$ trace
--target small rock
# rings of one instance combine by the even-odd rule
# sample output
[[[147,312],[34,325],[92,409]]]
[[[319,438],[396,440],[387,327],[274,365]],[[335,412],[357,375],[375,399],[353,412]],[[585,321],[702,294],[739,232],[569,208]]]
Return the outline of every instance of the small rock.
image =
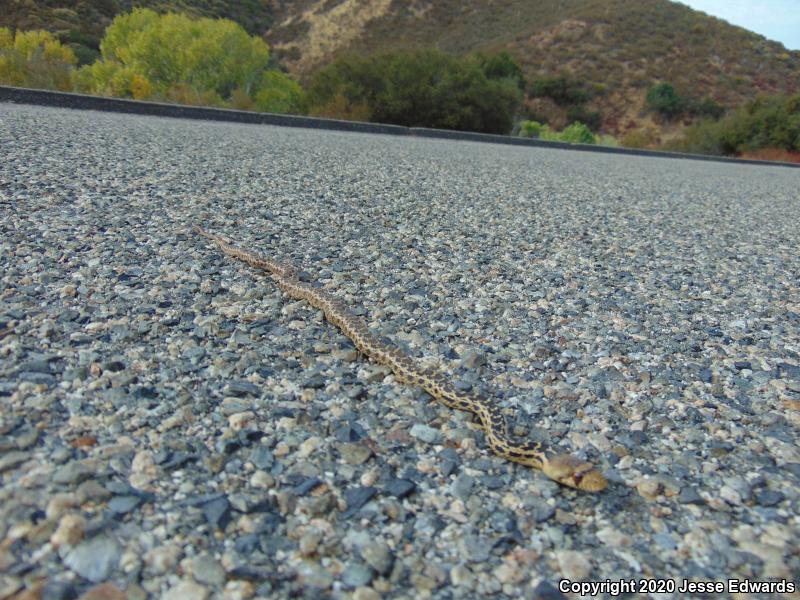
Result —
[[[638,483],[636,487],[639,494],[644,498],[651,501],[657,499],[661,491],[661,484],[656,479],[646,478]]]
[[[198,583],[216,586],[220,586],[225,582],[226,576],[225,571],[221,564],[209,554],[202,554],[195,557],[191,560],[191,573],[193,577]]]
[[[427,443],[432,444],[440,443],[441,439],[441,433],[439,430],[426,425],[418,423],[413,425],[409,431],[409,434],[413,437]]]
[[[151,574],[160,575],[172,570],[178,562],[182,554],[181,548],[174,544],[168,544],[151,549],[144,556],[144,562],[147,566]]]
[[[474,477],[464,474],[460,474],[453,482],[450,487],[451,493],[457,498],[465,502],[468,500],[472,493],[475,482]]]
[[[90,478],[95,474],[96,470],[82,461],[73,461],[55,471],[52,478],[53,482],[64,485],[73,484],[77,484]]]
[[[296,486],[293,491],[296,495],[301,497],[305,496],[318,487],[324,483],[322,480],[316,477],[312,477],[305,480]]]
[[[457,565],[450,570],[450,580],[453,586],[459,587],[472,588],[474,585],[474,576],[471,570],[466,565]]]
[[[230,503],[227,497],[221,497],[213,500],[203,505],[203,512],[210,527],[217,529],[224,529],[230,521]]]
[[[78,600],[128,600],[128,595],[112,583],[107,582],[92,587],[82,594]]]
[[[653,535],[653,541],[655,541],[657,545],[666,550],[675,550],[677,547],[677,542],[671,534],[667,533],[658,533]]]
[[[348,518],[353,515],[379,491],[375,488],[370,486],[366,486],[348,489],[344,494],[345,500],[347,504],[347,510],[342,514],[342,518]]]
[[[597,538],[606,545],[613,547],[622,547],[630,545],[631,541],[631,538],[618,529],[611,527],[607,527],[597,531]]]
[[[82,577],[94,583],[99,583],[109,578],[118,564],[121,551],[119,544],[114,540],[106,536],[98,536],[80,544],[68,553],[64,559],[66,566]]]
[[[349,588],[355,588],[367,585],[373,580],[373,571],[367,566],[361,563],[350,563],[345,569],[342,574],[342,583]]]
[[[163,600],[207,600],[209,592],[206,588],[192,581],[185,580],[180,582],[171,588],[162,596]]]
[[[275,478],[267,472],[260,470],[254,472],[250,479],[250,485],[255,488],[262,489],[272,489],[275,485]]]
[[[473,370],[486,364],[487,360],[484,354],[471,350],[469,350],[462,355],[460,362],[461,366],[469,370]]]
[[[122,496],[116,496],[108,503],[108,507],[111,512],[117,515],[123,515],[129,513],[142,503],[142,497],[131,495],[124,495]]]
[[[575,581],[583,581],[587,579],[591,572],[591,563],[588,557],[582,552],[565,550],[554,553],[558,563],[561,575],[565,578]]]
[[[322,439],[317,436],[312,436],[305,440],[299,445],[297,453],[298,457],[303,458],[307,458],[313,454],[322,443]]]
[[[146,450],[142,450],[136,453],[131,464],[131,473],[128,479],[131,486],[135,488],[145,488],[157,476],[157,468],[152,453]]]
[[[705,503],[704,499],[701,497],[695,488],[687,486],[681,487],[681,490],[678,499],[679,502],[685,504],[696,504],[700,505]]]
[[[259,469],[267,470],[271,468],[274,463],[274,457],[271,451],[266,446],[259,444],[254,448],[250,454],[249,460]]]
[[[224,388],[223,393],[227,395],[239,397],[246,396],[246,395],[257,396],[260,394],[260,388],[256,385],[248,381],[235,381],[230,383]]]
[[[361,465],[371,458],[373,454],[372,450],[363,444],[359,443],[342,443],[337,445],[337,448],[343,459],[346,463],[353,465]]]
[[[533,591],[529,600],[567,600],[567,597],[554,586],[545,580],[539,583]]]
[[[86,523],[85,519],[81,516],[76,514],[67,514],[62,517],[56,530],[50,538],[50,543],[56,548],[63,546],[74,546],[83,539]]]
[[[251,581],[241,580],[232,580],[227,583],[223,591],[223,600],[247,600],[255,595],[255,586]]]
[[[768,489],[764,489],[755,494],[756,502],[760,505],[766,507],[774,506],[782,502],[785,497],[783,493],[779,491]]]
[[[366,563],[382,575],[388,574],[392,567],[394,562],[394,557],[392,551],[386,543],[380,540],[376,540],[368,543],[361,550],[361,554]]]
[[[230,428],[234,431],[240,431],[246,428],[250,423],[254,421],[256,417],[254,412],[250,411],[245,411],[243,412],[233,414],[228,417],[228,421]]]
[[[353,600],[381,600],[381,595],[377,591],[371,588],[367,587],[360,587],[355,590],[352,596]]]
[[[399,478],[393,478],[384,486],[384,493],[401,499],[406,497],[413,493],[416,488],[416,484],[411,480]]]

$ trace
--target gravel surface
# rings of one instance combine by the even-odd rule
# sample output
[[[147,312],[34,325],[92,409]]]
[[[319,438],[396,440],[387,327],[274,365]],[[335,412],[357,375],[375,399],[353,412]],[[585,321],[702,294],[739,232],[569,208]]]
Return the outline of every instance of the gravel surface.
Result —
[[[800,452],[796,441],[800,412],[800,171],[785,169],[120,115],[0,104],[0,598],[245,598],[560,598],[559,582],[635,579],[793,581],[800,572]],[[194,222],[302,268],[301,278],[321,284],[367,320],[371,328],[425,363],[446,370],[461,387],[482,389],[507,410],[510,425],[521,438],[546,440],[599,464],[612,484],[597,496],[561,488],[539,473],[492,456],[470,416],[440,406],[358,355],[352,344],[308,305],[285,298],[270,280],[221,253],[188,229]]]

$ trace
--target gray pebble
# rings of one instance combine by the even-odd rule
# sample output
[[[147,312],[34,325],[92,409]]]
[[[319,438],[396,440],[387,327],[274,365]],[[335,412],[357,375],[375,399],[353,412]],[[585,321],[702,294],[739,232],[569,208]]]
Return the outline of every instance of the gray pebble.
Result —
[[[116,568],[119,561],[121,549],[118,543],[110,537],[102,535],[82,542],[68,553],[64,558],[64,564],[83,578],[95,583],[107,580]]]
[[[410,428],[409,433],[411,436],[424,442],[431,444],[437,444],[441,442],[441,432],[437,429],[420,423],[416,423]]]

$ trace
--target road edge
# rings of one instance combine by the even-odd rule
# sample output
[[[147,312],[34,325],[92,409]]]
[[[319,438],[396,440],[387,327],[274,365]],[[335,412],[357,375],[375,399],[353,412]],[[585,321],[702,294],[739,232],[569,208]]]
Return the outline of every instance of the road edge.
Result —
[[[55,91],[13,87],[0,85],[0,102],[26,104],[83,110],[93,110],[153,116],[221,121],[363,133],[398,135],[450,140],[559,149],[600,153],[755,165],[800,168],[800,163],[792,163],[672,152],[546,141],[528,138],[499,135],[339,120],[333,119],[182,105],[95,96]]]

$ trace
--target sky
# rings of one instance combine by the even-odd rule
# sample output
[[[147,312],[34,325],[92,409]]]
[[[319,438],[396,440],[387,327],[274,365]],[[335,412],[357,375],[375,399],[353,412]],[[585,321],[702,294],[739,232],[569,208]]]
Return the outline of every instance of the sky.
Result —
[[[790,50],[800,50],[800,0],[677,0],[681,3],[755,32],[773,40],[783,43]]]

